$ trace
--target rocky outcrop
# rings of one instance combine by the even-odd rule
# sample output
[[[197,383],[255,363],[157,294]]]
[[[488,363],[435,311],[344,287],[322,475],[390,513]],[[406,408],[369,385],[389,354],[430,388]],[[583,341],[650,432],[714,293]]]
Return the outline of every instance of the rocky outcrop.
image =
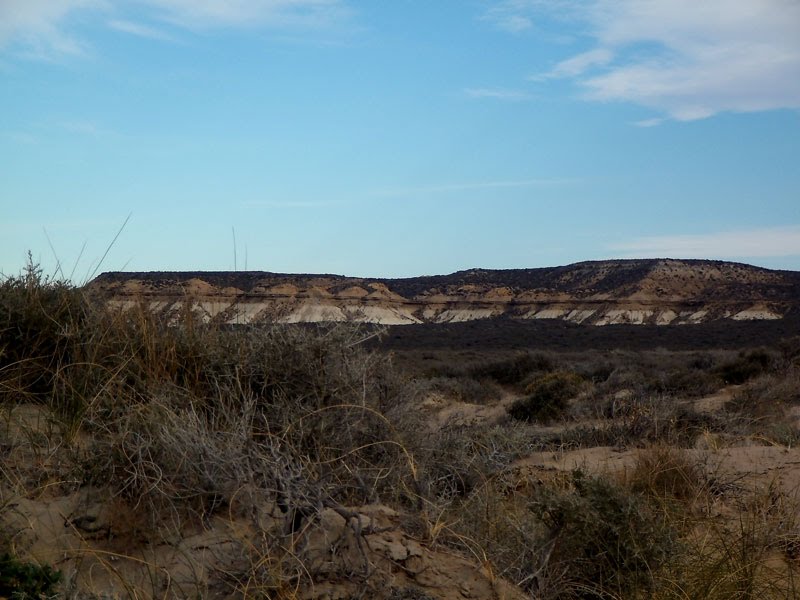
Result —
[[[400,279],[373,279],[326,275],[297,275],[262,272],[195,272],[105,273],[89,284],[90,289],[104,296],[110,305],[124,310],[142,303],[150,310],[176,315],[188,309],[203,319],[242,324],[264,321],[295,322],[353,321],[393,325],[457,322],[501,316],[524,320],[557,319],[590,325],[636,324],[692,324],[724,319],[739,321],[780,319],[800,305],[800,272],[771,270],[735,263],[716,261],[655,259],[594,261],[553,268],[502,270],[473,269],[448,275]]]

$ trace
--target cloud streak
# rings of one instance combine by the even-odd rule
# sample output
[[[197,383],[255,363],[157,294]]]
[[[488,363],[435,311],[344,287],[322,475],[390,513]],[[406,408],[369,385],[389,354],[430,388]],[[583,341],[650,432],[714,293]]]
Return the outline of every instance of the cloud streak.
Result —
[[[107,23],[108,27],[114,30],[139,37],[162,41],[174,41],[173,37],[159,29],[131,21],[119,19],[112,19]]]
[[[673,235],[644,237],[620,244],[609,246],[610,250],[623,253],[627,257],[712,258],[716,259],[800,256],[800,225],[781,227],[687,235]]]
[[[70,32],[70,21],[77,17],[95,17],[105,14],[107,27],[114,31],[146,38],[169,41],[174,38],[157,28],[124,18],[124,10],[107,0],[0,0],[0,50],[15,45],[24,56],[42,59],[53,59],[61,56],[85,54],[86,47],[79,37]],[[332,27],[346,19],[350,13],[342,0],[132,0],[127,4],[148,20],[154,20],[174,27],[196,30],[208,30],[224,28],[245,28],[316,29]]]
[[[70,16],[80,11],[92,9],[96,10],[103,7],[102,0],[3,0],[0,4],[0,49],[15,42],[21,45],[27,55],[42,59],[50,59],[62,55],[77,55],[84,53],[84,46],[80,41],[64,31],[63,26]]]
[[[533,21],[531,16],[532,0],[504,0],[489,7],[479,19],[490,23],[497,29],[514,34],[518,34],[533,28]]]
[[[546,76],[571,78],[581,87],[588,100],[629,102],[650,108],[673,120],[688,121],[706,118],[722,112],[751,112],[785,108],[800,109],[800,2],[793,0],[703,0],[590,0],[573,4],[572,18],[582,20],[593,46],[590,50],[567,58],[555,66]]]
[[[442,184],[381,190],[376,191],[373,195],[383,197],[395,197],[413,195],[450,193],[454,192],[489,189],[517,188],[560,185],[574,183],[572,179],[555,179],[540,178],[536,179],[512,180],[504,180],[480,182],[469,182]]]
[[[246,27],[272,26],[283,27],[314,27],[327,26],[345,16],[347,11],[340,0],[143,0],[139,0],[155,9],[161,17],[182,27],[195,28]]]
[[[530,99],[530,95],[523,91],[503,88],[466,88],[464,92],[468,97],[476,99],[491,99],[509,101],[521,101]]]

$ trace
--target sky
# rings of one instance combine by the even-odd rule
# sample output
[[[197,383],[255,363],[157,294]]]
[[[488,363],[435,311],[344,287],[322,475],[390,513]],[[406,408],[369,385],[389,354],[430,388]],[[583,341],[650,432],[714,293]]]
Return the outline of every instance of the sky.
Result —
[[[272,0],[0,0],[0,274],[19,275],[30,253],[47,275],[83,283],[102,271],[215,270],[333,273],[370,277],[407,277],[476,268],[528,268],[610,258],[660,257],[721,259],[800,271],[800,0]]]

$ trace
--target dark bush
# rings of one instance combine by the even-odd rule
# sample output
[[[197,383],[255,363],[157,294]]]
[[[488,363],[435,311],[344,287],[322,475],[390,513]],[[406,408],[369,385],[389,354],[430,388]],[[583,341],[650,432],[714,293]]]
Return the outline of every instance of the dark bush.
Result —
[[[66,283],[46,279],[37,265],[30,263],[21,276],[7,278],[0,283],[0,385],[0,393],[12,393],[21,399],[42,401],[47,398],[53,389],[58,371],[61,366],[74,362],[78,344],[77,336],[87,318],[88,306],[82,294]]]
[[[503,385],[516,385],[521,383],[534,372],[548,372],[553,370],[554,366],[552,360],[546,355],[539,353],[534,354],[524,353],[511,358],[491,362],[487,364],[474,367],[470,370],[472,376],[480,378],[485,377],[490,378]]]
[[[554,372],[539,377],[527,388],[528,396],[513,403],[509,408],[508,413],[514,419],[525,421],[548,422],[560,418],[568,411],[568,400],[579,393],[584,382],[579,375],[569,372]]]
[[[61,578],[61,573],[53,570],[49,565],[40,566],[36,564],[22,561],[8,553],[0,554],[0,597],[16,600],[37,600],[55,597],[55,587]]]
[[[760,349],[747,352],[743,352],[735,359],[724,364],[719,367],[718,372],[723,381],[728,384],[741,384],[753,378],[766,372],[771,366],[774,358],[766,350]]]

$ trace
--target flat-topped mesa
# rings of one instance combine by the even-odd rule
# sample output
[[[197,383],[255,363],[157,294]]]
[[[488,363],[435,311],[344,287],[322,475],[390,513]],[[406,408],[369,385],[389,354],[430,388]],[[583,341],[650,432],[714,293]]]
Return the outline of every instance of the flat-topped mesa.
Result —
[[[504,316],[515,319],[558,319],[591,325],[635,324],[690,324],[722,319],[745,320],[780,319],[792,310],[800,310],[800,272],[771,270],[738,263],[701,260],[645,259],[583,262],[559,267],[499,270],[472,269],[447,275],[397,279],[363,278],[321,274],[285,274],[266,272],[105,272],[86,286],[106,297],[110,306],[125,309],[144,302],[150,310],[167,313],[191,307],[203,319],[230,323],[355,321],[390,325],[455,322]]]

